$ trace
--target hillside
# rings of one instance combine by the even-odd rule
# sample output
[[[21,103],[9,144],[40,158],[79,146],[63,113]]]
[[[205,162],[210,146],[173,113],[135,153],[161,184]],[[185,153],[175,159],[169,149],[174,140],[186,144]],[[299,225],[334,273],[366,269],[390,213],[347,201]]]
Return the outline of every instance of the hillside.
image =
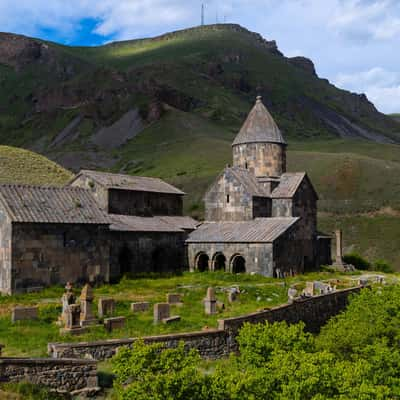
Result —
[[[0,145],[0,184],[13,183],[39,185],[53,185],[60,186],[66,184],[72,176],[72,173],[44,157],[31,151],[13,147]]]
[[[400,160],[399,154],[400,124],[396,118],[379,113],[366,97],[338,89],[317,75],[312,61],[301,57],[287,58],[279,51],[277,44],[236,25],[210,25],[167,34],[156,38],[115,43],[98,47],[69,47],[16,35],[0,33],[0,143],[27,148],[43,154],[67,168],[76,171],[82,167],[161,177],[185,190],[188,194],[185,205],[186,211],[199,218],[203,216],[202,197],[207,187],[222,168],[231,161],[231,143],[252,105],[257,94],[261,94],[289,143],[289,171],[307,170],[320,194],[321,228],[328,231],[341,226],[351,229],[352,234],[345,235],[346,250],[368,251],[370,258],[387,258],[400,269],[400,251],[397,246],[400,233]]]

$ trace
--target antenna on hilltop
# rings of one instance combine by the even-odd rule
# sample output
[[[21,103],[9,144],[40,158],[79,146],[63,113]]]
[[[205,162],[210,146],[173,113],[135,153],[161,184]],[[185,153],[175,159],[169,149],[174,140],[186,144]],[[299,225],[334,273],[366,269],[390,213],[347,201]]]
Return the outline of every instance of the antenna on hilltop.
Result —
[[[204,4],[202,4],[201,9],[201,26],[204,26],[205,23],[204,18],[205,20],[204,15]]]

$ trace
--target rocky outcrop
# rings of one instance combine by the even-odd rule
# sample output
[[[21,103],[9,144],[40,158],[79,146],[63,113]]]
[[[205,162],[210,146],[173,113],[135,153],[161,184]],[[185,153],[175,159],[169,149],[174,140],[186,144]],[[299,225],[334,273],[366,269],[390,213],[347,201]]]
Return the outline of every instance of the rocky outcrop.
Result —
[[[314,64],[310,59],[304,57],[298,56],[296,57],[288,58],[289,63],[297,67],[302,69],[307,72],[311,73],[313,76],[317,77],[317,76]]]

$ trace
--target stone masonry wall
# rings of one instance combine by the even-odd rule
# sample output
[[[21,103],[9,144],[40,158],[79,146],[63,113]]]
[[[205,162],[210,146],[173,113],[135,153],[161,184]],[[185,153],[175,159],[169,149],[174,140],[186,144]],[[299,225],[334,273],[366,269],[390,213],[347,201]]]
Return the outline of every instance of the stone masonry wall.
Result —
[[[187,348],[196,348],[204,358],[214,359],[225,356],[232,352],[237,350],[236,336],[244,323],[257,323],[285,321],[291,324],[303,321],[306,325],[306,329],[312,332],[316,332],[333,316],[344,310],[348,303],[349,296],[359,292],[361,288],[357,287],[297,301],[293,303],[239,317],[230,318],[219,321],[218,330],[146,337],[142,339],[147,343],[164,343],[166,348],[172,348],[177,346],[179,342],[183,341]],[[131,339],[119,339],[94,342],[68,343],[48,343],[48,353],[55,358],[92,358],[98,360],[104,360],[110,358],[116,353],[118,348],[125,346],[131,347],[138,338]]]
[[[41,384],[59,392],[67,392],[77,394],[81,392],[94,391],[98,391],[97,370],[97,362],[92,360],[39,359],[0,358],[0,382],[29,382],[35,384]]]
[[[10,219],[4,211],[0,208],[0,293],[7,294],[12,294],[12,284],[11,273],[12,269],[11,264],[11,247],[12,227]]]

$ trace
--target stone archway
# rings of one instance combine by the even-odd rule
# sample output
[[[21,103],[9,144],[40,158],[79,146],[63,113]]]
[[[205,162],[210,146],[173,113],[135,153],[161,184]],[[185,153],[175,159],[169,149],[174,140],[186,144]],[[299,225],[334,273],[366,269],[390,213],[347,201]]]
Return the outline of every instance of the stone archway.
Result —
[[[231,260],[231,272],[235,274],[240,273],[245,273],[246,271],[246,262],[244,257],[239,254],[237,254],[233,256]]]
[[[204,272],[209,270],[209,257],[206,253],[202,252],[198,254],[195,259],[195,266],[196,270],[200,272]]]
[[[225,271],[226,269],[226,258],[224,254],[220,252],[214,254],[212,261],[213,269],[215,271]]]

